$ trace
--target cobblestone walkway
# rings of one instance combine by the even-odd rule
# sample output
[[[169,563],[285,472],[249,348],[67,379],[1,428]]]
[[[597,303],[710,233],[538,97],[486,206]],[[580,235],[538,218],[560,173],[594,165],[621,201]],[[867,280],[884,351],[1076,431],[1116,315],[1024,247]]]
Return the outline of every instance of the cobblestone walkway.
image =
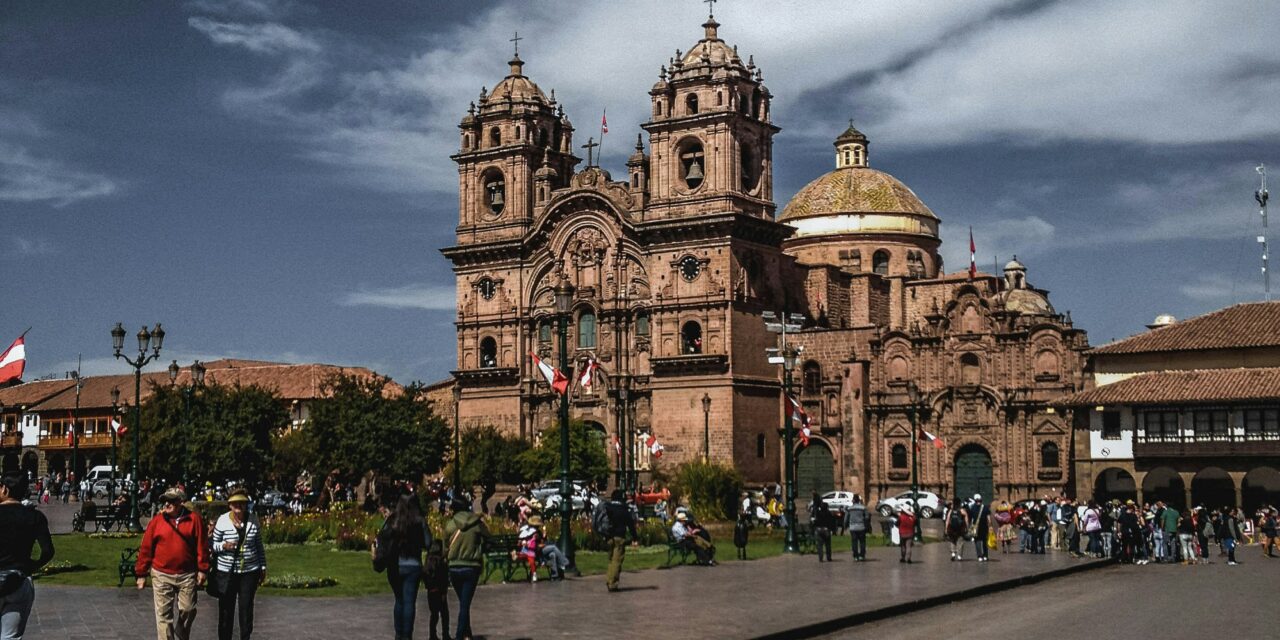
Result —
[[[779,557],[707,568],[693,566],[625,573],[619,593],[607,593],[602,575],[554,583],[491,585],[479,588],[473,608],[473,630],[489,640],[515,638],[655,638],[659,637],[742,638],[771,634],[842,617],[1072,567],[1084,563],[1057,552],[1042,556],[994,554],[990,563],[950,562],[946,544],[932,544],[916,549],[918,561],[910,566],[898,563],[896,548],[870,548],[868,562],[854,563],[846,551],[830,563],[818,563],[814,555]],[[142,639],[155,637],[150,590],[53,586],[37,588],[37,598],[27,637],[38,639]],[[316,640],[394,637],[391,625],[392,598],[387,595],[355,598],[259,597],[254,638]],[[194,635],[197,640],[216,638],[216,604],[206,597],[200,600]],[[417,637],[426,638],[426,601],[419,597]]]

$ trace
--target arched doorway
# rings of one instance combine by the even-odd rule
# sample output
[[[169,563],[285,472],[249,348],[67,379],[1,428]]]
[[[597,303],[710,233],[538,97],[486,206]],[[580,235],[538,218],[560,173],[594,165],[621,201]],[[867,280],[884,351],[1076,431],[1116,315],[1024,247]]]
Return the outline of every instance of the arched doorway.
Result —
[[[1248,472],[1242,483],[1242,494],[1243,506],[1248,514],[1253,514],[1260,506],[1267,505],[1274,507],[1280,507],[1280,472],[1271,467],[1258,467]]]
[[[608,445],[608,436],[607,431],[604,425],[596,421],[588,420],[583,422],[587,430],[588,436],[593,446],[605,451],[609,464],[611,468],[616,468],[617,457],[614,449]],[[605,487],[609,478],[605,478],[573,478],[576,480],[590,480],[596,483],[600,487]]]
[[[1100,503],[1115,499],[1123,502],[1129,500],[1137,500],[1136,484],[1132,475],[1127,470],[1113,467],[1104,470],[1096,477],[1094,488],[1094,499]]]
[[[1148,503],[1162,501],[1167,505],[1175,506],[1179,510],[1185,510],[1185,486],[1181,478],[1173,469],[1166,467],[1157,467],[1146,474],[1142,484],[1144,501]]]
[[[801,498],[807,498],[815,492],[821,494],[834,489],[834,463],[831,450],[824,442],[815,439],[810,441],[809,445],[800,449],[797,454],[796,467],[796,478],[797,496]]]
[[[987,450],[977,444],[970,444],[961,448],[955,459],[955,496],[967,499],[976,494],[982,495],[985,501],[990,502],[993,496],[993,475],[991,458]]]
[[[22,470],[27,473],[29,477],[34,477],[38,474],[39,464],[39,459],[38,454],[34,451],[28,451],[23,454],[22,463]]]
[[[7,473],[18,470],[19,466],[19,459],[17,453],[9,453],[4,455],[3,459],[2,472]]]
[[[1236,501],[1235,486],[1229,475],[1222,469],[1215,467],[1207,467],[1195,475],[1192,482],[1192,500],[1195,505],[1202,505],[1209,509],[1234,506]]]

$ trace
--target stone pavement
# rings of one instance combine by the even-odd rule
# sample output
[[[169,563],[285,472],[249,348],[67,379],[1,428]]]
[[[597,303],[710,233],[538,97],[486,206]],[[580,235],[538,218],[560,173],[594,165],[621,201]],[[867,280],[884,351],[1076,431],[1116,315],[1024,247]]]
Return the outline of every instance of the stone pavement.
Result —
[[[994,554],[990,563],[950,562],[946,544],[930,544],[916,549],[918,562],[908,566],[897,562],[897,548],[872,547],[867,563],[853,563],[846,550],[831,563],[818,563],[815,555],[785,556],[707,568],[689,566],[624,574],[619,593],[607,593],[602,575],[554,583],[491,585],[479,588],[473,608],[473,629],[484,638],[649,638],[678,636],[700,638],[802,637],[831,632],[853,624],[1103,564],[1052,553],[1043,556]],[[28,632],[29,638],[104,639],[154,638],[150,591],[37,585],[37,599]],[[392,599],[390,594],[355,598],[259,597],[254,637],[264,639],[304,637],[315,640],[392,637],[391,618]],[[206,597],[201,600],[194,638],[201,640],[216,637],[216,604]],[[425,596],[418,603],[419,637],[424,638],[427,615]]]

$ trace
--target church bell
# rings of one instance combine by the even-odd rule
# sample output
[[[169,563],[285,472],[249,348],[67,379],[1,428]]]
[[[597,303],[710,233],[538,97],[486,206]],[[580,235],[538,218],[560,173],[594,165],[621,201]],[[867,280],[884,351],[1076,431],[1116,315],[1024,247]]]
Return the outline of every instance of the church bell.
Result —
[[[702,180],[704,176],[699,162],[696,159],[691,162],[686,175],[686,179],[691,181],[694,180]]]

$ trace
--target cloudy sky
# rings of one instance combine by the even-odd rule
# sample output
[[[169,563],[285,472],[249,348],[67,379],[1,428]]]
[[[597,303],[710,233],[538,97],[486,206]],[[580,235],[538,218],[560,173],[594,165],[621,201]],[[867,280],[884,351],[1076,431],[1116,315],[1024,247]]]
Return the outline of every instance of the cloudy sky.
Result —
[[[160,320],[169,332],[163,361],[238,357],[369,366],[404,381],[443,378],[454,365],[452,278],[439,248],[451,244],[456,215],[455,127],[470,100],[503,77],[516,29],[527,74],[561,100],[584,138],[607,108],[611,127],[603,165],[621,175],[661,63],[698,40],[707,6],[694,0],[637,2],[304,2],[300,0],[193,0],[169,3],[4,1],[0,8],[0,340],[6,343],[30,325],[28,378],[69,370],[82,353],[88,374],[126,371],[110,359],[109,328],[121,320],[131,332]],[[775,190],[780,208],[803,184],[834,167],[831,141],[851,118],[872,139],[871,164],[902,179],[941,217],[948,270],[967,267],[967,230],[972,225],[982,269],[1015,254],[1030,266],[1029,277],[1100,344],[1132,334],[1162,311],[1185,317],[1262,296],[1254,191],[1259,161],[1280,166],[1280,13],[1251,2],[1036,0],[770,2],[724,0],[715,7],[722,37],[756,59],[775,98]]]

